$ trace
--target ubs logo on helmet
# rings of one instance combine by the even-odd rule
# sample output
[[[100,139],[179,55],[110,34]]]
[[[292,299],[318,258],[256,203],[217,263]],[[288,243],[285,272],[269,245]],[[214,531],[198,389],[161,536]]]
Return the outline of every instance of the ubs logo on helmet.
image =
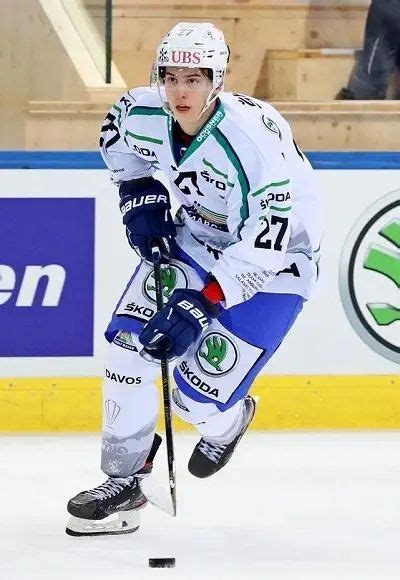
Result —
[[[378,353],[395,362],[400,363],[400,193],[398,189],[381,198],[364,212],[356,222],[346,241],[341,255],[339,280],[341,299],[346,313],[353,327],[365,343]]]
[[[177,64],[199,64],[201,60],[201,53],[198,51],[192,52],[194,51],[173,50],[171,53],[171,59],[172,63]]]
[[[164,302],[168,301],[172,294],[175,288],[188,288],[188,280],[186,272],[179,266],[175,264],[171,264],[167,267],[163,267],[161,271],[161,280]],[[156,304],[155,282],[153,269],[151,270],[146,277],[143,283],[143,292],[147,299]]]
[[[197,363],[202,371],[209,376],[221,376],[229,373],[236,367],[238,360],[238,350],[232,339],[226,335],[219,332],[212,332],[205,335],[201,342],[196,354]]]

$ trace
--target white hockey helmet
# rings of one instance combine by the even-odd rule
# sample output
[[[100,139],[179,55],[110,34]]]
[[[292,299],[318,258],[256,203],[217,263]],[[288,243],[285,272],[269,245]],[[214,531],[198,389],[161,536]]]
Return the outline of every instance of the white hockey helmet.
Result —
[[[195,23],[183,22],[174,26],[171,30],[163,39],[157,49],[157,56],[155,66],[155,81],[159,86],[163,81],[163,70],[168,66],[174,66],[182,68],[204,68],[212,70],[212,83],[213,89],[223,89],[229,55],[229,49],[225,42],[223,32],[210,23]]]

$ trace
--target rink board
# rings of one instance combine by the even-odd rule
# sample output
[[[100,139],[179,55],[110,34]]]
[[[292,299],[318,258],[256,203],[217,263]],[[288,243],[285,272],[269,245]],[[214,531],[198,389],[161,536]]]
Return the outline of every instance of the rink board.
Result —
[[[109,183],[99,155],[93,152],[1,152],[0,158],[0,239],[2,250],[0,262],[0,430],[4,432],[35,431],[91,431],[100,429],[101,397],[100,387],[105,349],[103,331],[116,302],[136,263],[121,228],[115,188]],[[321,275],[317,293],[304,309],[297,323],[254,387],[254,393],[262,395],[253,428],[271,429],[400,428],[400,401],[399,378],[400,348],[399,247],[400,153],[312,153],[308,156],[317,170],[326,209],[326,227],[322,250]],[[343,288],[344,270],[352,258],[354,263],[354,292],[360,300],[359,321]],[[37,282],[38,269],[50,266],[46,272],[53,285]],[[380,320],[379,328],[370,324],[370,335],[364,331],[373,309]],[[37,231],[44,232],[36,239],[30,224],[32,215],[36,215]],[[361,238],[367,224],[375,224],[368,235]],[[375,252],[366,268],[367,254],[372,247]],[[18,236],[13,229],[15,214]],[[353,254],[357,246],[363,255]],[[384,252],[383,261],[375,258]],[[180,421],[176,428],[186,428]]]
[[[399,375],[369,376],[295,376],[260,376],[251,390],[252,394],[259,396],[256,415],[250,428],[259,430],[360,429],[400,429],[400,379]],[[101,378],[70,378],[30,378],[0,379],[0,432],[89,432],[101,430]],[[192,427],[175,417],[174,425],[177,430],[190,431]],[[161,418],[158,427],[163,427]]]

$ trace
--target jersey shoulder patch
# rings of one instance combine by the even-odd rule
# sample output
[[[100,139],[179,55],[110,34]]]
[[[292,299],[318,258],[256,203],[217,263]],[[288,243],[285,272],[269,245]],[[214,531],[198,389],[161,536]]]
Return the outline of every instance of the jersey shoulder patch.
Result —
[[[268,141],[277,145],[284,140],[285,135],[287,131],[287,122],[273,106],[265,102],[250,96],[238,93],[223,93],[223,97],[222,101],[228,116],[240,129],[244,133],[253,141],[258,143]]]
[[[162,106],[158,91],[149,87],[137,87],[139,88],[131,89],[125,93],[124,93],[118,102],[114,104],[113,108],[118,112],[120,117],[123,119],[130,114],[133,109],[137,107],[153,107],[158,108]]]
[[[134,106],[162,107],[162,104],[158,90],[156,88],[146,87],[138,87],[140,88],[133,89],[128,92],[135,100]]]
[[[115,132],[120,131],[122,125],[125,121],[131,111],[143,101],[147,102],[149,98],[148,92],[152,89],[144,87],[140,87],[135,89],[131,89],[124,93],[117,102],[114,103],[105,118],[103,127],[102,128],[102,132],[109,129],[112,125]],[[110,146],[109,142],[107,146]]]

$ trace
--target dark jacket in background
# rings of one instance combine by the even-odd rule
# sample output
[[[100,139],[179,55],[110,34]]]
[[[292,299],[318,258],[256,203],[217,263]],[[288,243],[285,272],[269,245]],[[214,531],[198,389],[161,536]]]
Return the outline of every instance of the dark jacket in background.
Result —
[[[347,88],[343,88],[338,94],[337,99],[385,99],[391,75],[400,64],[400,0],[372,0],[367,17],[363,49],[351,74]]]

